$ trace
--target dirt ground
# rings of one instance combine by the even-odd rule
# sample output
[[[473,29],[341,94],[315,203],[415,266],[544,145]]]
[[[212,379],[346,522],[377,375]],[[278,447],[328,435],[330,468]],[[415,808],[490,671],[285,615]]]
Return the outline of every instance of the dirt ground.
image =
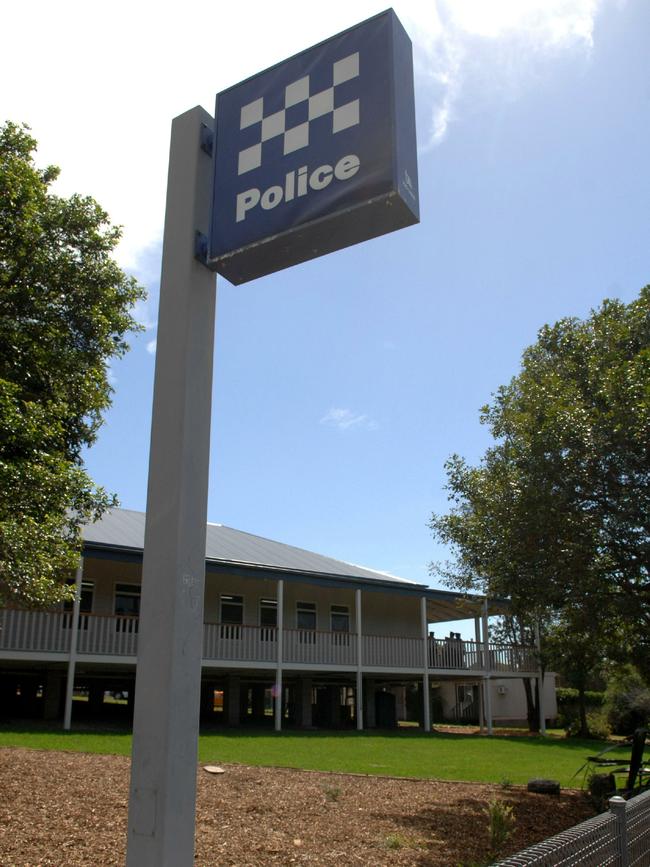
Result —
[[[365,865],[418,865],[422,867],[454,867],[487,860],[489,853],[486,804],[495,797],[513,806],[516,819],[514,834],[500,852],[503,857],[583,820],[593,813],[580,792],[563,792],[559,799],[530,794],[518,787],[381,778],[229,765],[223,765],[224,775],[212,775],[198,768],[196,863],[202,867],[261,867],[265,865]],[[129,762],[125,757],[0,748],[0,866],[5,867],[105,867],[124,864]]]

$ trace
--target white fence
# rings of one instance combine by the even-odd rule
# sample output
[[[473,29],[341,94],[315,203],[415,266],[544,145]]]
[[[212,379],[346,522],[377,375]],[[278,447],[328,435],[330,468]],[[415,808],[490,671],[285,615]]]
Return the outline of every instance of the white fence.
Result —
[[[495,867],[597,867],[650,867],[650,790],[626,802],[619,798],[611,798],[609,811],[600,815],[499,862]]]
[[[490,643],[487,653],[484,646],[473,641],[428,637],[427,656],[429,670],[479,672],[489,668],[492,672],[535,673],[537,667],[533,649]],[[63,611],[31,611],[15,609],[0,609],[0,652],[35,652],[65,654],[69,653],[72,613]],[[277,628],[233,624],[205,623],[203,639],[203,656],[205,660],[215,660],[270,663],[277,661]],[[285,628],[283,632],[283,663],[356,666],[357,662],[357,635],[352,633]],[[83,655],[136,657],[137,653],[138,617],[80,614],[77,653]],[[364,668],[388,668],[421,671],[424,664],[424,647],[422,637],[362,635],[362,663]]]

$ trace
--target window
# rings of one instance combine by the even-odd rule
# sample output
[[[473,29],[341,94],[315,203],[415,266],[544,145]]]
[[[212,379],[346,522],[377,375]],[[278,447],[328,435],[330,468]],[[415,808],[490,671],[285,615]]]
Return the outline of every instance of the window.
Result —
[[[81,585],[80,604],[80,615],[92,613],[94,584],[95,583],[87,581],[82,581]],[[73,600],[64,601],[63,609],[66,615],[71,615],[63,617],[63,628],[70,628],[72,624]],[[88,622],[87,618],[82,618],[80,624],[80,628],[88,630]],[[75,581],[70,581],[69,584],[74,585]]]
[[[308,602],[297,602],[297,629],[316,630],[316,604]]]
[[[332,605],[330,610],[331,628],[332,632],[349,633],[350,629],[349,614],[349,608],[346,606],[336,605]]]
[[[334,633],[332,637],[334,645],[345,646],[349,645],[350,618],[348,606],[335,605],[331,605],[330,612],[330,621],[332,634]]]
[[[316,640],[314,632],[316,628],[317,618],[316,607],[315,603],[305,602],[297,602],[297,627],[300,631],[299,640],[302,643],[314,644]]]
[[[239,595],[224,594],[220,596],[221,622],[221,634],[222,638],[231,639],[241,639],[241,627],[243,623],[243,596]]]
[[[232,595],[221,595],[221,622],[225,624],[243,625],[243,597]]]
[[[128,616],[135,617],[139,616],[140,610],[140,597],[141,591],[138,585],[117,583],[115,586],[115,597],[114,612],[116,616]]]
[[[121,618],[116,621],[116,632],[137,632],[137,621],[134,622],[133,618],[138,618],[140,611],[140,596],[141,590],[140,585],[115,583],[115,591],[114,612],[117,618]]]
[[[260,600],[260,616],[259,618],[260,626],[277,627],[277,600],[273,599],[263,599]]]
[[[260,601],[259,615],[260,635],[262,641],[274,641],[276,637],[277,617],[277,600],[263,597]]]

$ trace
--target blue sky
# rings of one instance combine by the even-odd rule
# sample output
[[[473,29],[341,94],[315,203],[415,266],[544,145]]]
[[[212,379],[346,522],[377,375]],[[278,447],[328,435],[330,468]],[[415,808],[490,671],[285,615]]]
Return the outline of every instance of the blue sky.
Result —
[[[476,462],[490,441],[479,423],[479,407],[517,371],[522,350],[534,340],[539,326],[565,316],[584,316],[606,296],[630,301],[650,279],[648,142],[650,138],[650,5],[644,0],[478,2],[442,0],[423,13],[415,3],[394,5],[415,45],[421,224],[236,288],[218,279],[209,509],[210,520],[427,583],[429,561],[446,557],[426,528],[430,512],[446,510],[444,460],[455,451]],[[147,326],[125,359],[113,365],[114,401],[97,444],[87,454],[87,467],[97,482],[116,492],[125,508],[145,509],[145,502],[165,165],[170,117],[200,102],[211,111],[214,92],[385,7],[372,3],[334,4],[327,17],[306,16],[302,4],[274,4],[278,18],[261,18],[253,35],[250,11],[230,10],[208,40],[198,69],[187,68],[197,43],[196,25],[164,12],[149,29],[153,5],[116,3],[108,16],[71,2],[32,49],[37,53],[33,75],[0,95],[1,117],[27,121],[42,144],[39,160],[62,166],[62,191],[92,192],[126,228],[121,260],[149,288],[150,300],[137,314]],[[191,25],[194,40],[170,67],[170,50]],[[27,10],[11,12],[16,35],[27,22]],[[106,31],[105,48],[91,41],[98,29]],[[123,34],[116,63],[114,36]],[[42,16],[55,14],[43,3]]]

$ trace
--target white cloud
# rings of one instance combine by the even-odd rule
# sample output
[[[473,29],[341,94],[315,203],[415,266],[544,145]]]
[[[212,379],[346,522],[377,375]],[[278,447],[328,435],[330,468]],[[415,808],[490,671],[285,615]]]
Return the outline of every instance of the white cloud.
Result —
[[[425,130],[420,142],[422,151],[441,143],[456,115],[459,99],[470,77],[480,79],[483,87],[492,91],[506,91],[510,96],[520,91],[537,71],[540,63],[551,60],[561,51],[589,52],[592,47],[595,22],[600,7],[611,0],[473,0],[434,0],[433,7],[426,9],[416,0],[407,0],[396,7],[413,38],[416,73],[420,87],[420,98],[425,95],[427,116]]]
[[[344,408],[331,408],[320,420],[320,424],[330,426],[343,431],[355,428],[359,429],[374,430],[378,427],[377,423],[364,414],[356,413],[351,410]]]
[[[147,352],[153,355],[155,354],[157,346],[157,339],[155,338],[146,343],[146,348]]]
[[[212,112],[216,92],[385,8],[379,0],[332,1],[323,15],[301,0],[231,4],[199,0],[190,7],[151,0],[114,0],[110,5],[79,0],[54,3],[49,0],[33,0],[29,3],[8,3],[3,11],[3,30],[7,34],[0,57],[0,79],[12,85],[0,89],[0,118],[28,122],[40,144],[37,162],[59,164],[63,170],[57,188],[60,193],[78,192],[95,196],[115,222],[125,227],[118,258],[123,266],[134,270],[148,250],[159,244],[162,230],[171,118],[200,103]],[[414,41],[419,103],[428,117],[423,142],[432,146],[442,141],[459,110],[459,98],[479,54],[485,86],[520,78],[533,57],[575,47],[587,51],[593,42],[594,22],[601,4],[617,0],[489,0],[396,0],[395,8]]]

